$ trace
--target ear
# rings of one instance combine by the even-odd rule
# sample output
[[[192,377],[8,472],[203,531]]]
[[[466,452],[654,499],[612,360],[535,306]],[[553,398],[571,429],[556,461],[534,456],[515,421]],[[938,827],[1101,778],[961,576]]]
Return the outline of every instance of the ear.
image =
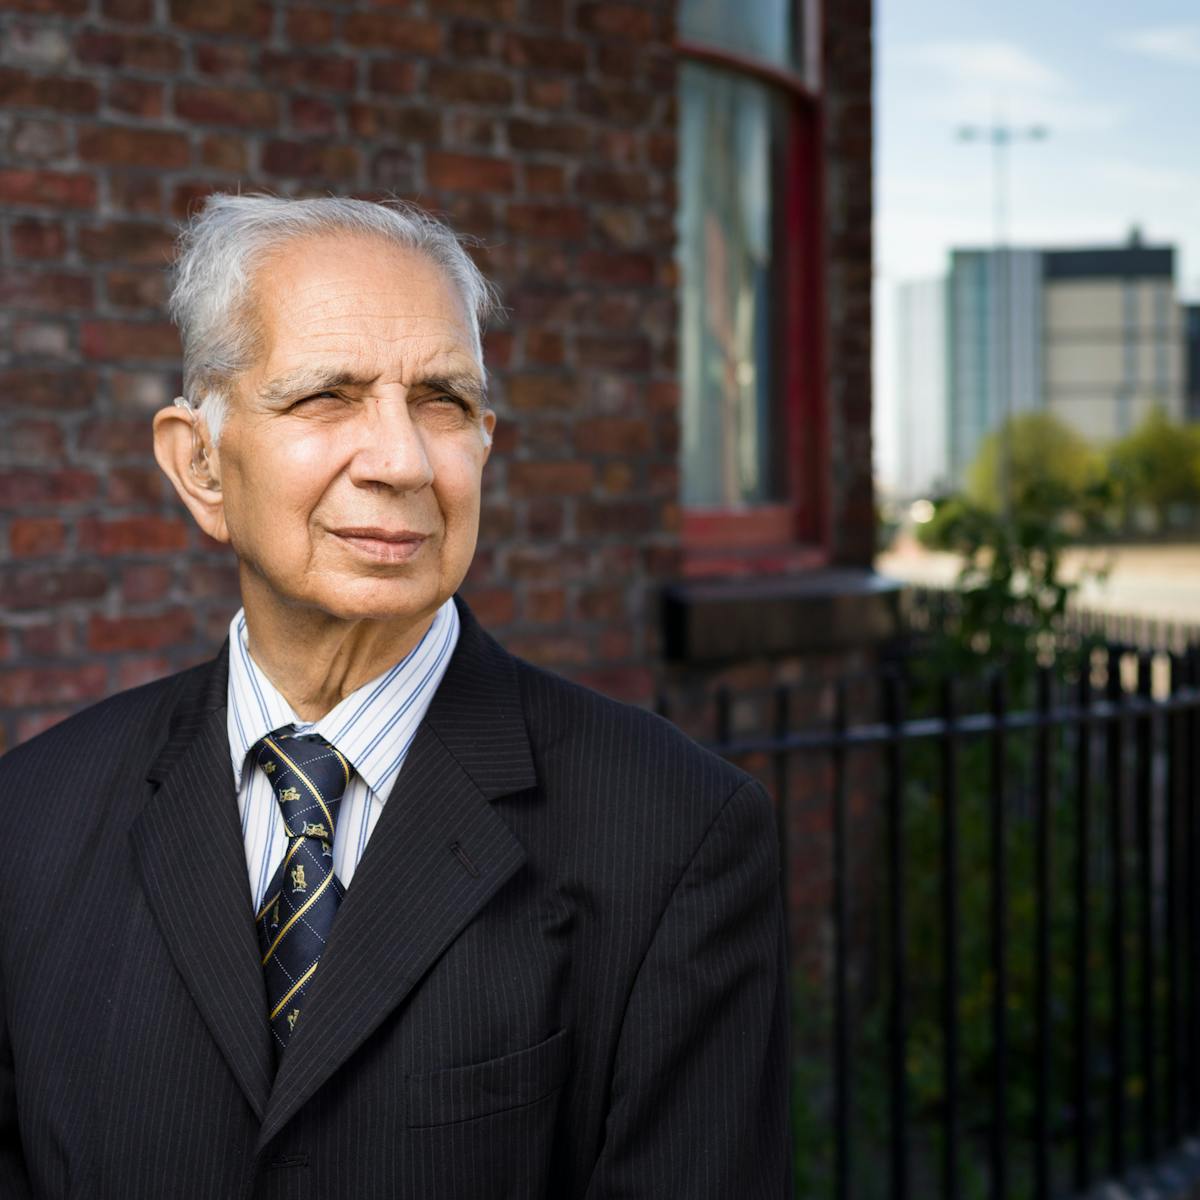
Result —
[[[482,425],[486,435],[484,442],[484,453],[483,462],[485,465],[490,456],[494,435],[494,431],[497,419],[494,410],[486,409],[482,415]]]
[[[207,535],[222,543],[229,543],[221,486],[218,454],[209,437],[205,422],[188,406],[177,404],[160,409],[153,418],[154,451],[157,462],[200,527]]]

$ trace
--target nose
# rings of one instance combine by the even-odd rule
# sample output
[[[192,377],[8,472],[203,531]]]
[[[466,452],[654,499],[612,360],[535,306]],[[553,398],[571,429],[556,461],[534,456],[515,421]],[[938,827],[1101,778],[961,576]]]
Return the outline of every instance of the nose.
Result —
[[[357,487],[383,486],[399,492],[415,492],[433,482],[433,470],[422,432],[411,418],[404,388],[397,388],[395,392],[368,398],[362,408],[362,419],[356,422],[356,447],[350,463],[350,478]]]

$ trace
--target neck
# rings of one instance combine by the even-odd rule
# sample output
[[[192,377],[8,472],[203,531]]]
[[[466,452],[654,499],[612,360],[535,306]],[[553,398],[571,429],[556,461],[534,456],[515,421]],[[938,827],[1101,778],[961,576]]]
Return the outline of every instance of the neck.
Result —
[[[251,657],[300,718],[307,722],[317,721],[358,688],[400,661],[416,647],[431,625],[438,608],[404,619],[374,620],[347,620],[313,609],[282,609],[277,605],[256,604],[243,587],[248,647]]]

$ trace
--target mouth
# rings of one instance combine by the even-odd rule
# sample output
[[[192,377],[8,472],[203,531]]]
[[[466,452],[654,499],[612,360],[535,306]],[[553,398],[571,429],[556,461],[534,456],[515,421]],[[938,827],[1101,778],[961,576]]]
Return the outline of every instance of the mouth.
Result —
[[[427,539],[428,535],[411,530],[394,530],[377,527],[350,527],[331,530],[332,534],[353,550],[375,561],[390,562],[405,562],[414,557]]]

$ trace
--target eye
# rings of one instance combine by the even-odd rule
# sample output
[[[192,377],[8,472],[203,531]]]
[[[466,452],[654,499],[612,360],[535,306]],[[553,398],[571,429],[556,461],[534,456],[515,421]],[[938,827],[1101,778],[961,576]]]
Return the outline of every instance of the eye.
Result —
[[[449,405],[457,407],[464,411],[469,411],[469,405],[463,398],[446,393],[432,395],[427,402],[442,405]]]

